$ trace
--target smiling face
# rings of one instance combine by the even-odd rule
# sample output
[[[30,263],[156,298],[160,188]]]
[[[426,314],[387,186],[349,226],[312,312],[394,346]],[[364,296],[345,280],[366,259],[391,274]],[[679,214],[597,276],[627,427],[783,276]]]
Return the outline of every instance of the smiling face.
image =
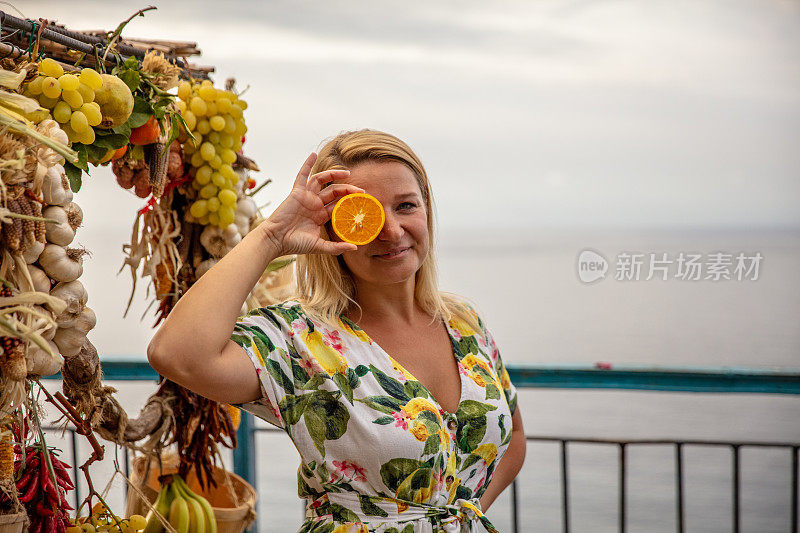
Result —
[[[361,188],[381,202],[385,213],[385,225],[376,239],[352,252],[345,252],[341,256],[355,279],[357,286],[361,282],[378,285],[395,284],[410,281],[413,285],[414,277],[427,256],[430,244],[427,221],[427,211],[423,196],[414,173],[405,164],[393,161],[383,162],[367,161],[350,169],[350,176],[341,182],[352,184]],[[332,239],[340,240],[331,230],[328,222],[328,233]]]

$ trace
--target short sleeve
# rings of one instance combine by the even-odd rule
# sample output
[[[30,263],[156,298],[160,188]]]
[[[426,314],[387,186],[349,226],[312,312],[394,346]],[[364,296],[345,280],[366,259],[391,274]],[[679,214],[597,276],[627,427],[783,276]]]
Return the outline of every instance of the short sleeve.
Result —
[[[498,349],[494,340],[490,332],[484,326],[483,329],[487,343],[494,369],[502,385],[504,394],[508,403],[512,416],[517,408],[517,389],[511,381],[508,373],[504,365]]]
[[[478,322],[481,328],[481,333],[486,343],[486,347],[494,370],[502,386],[503,392],[509,406],[512,416],[517,408],[517,390],[512,382],[503,362],[499,350],[493,337],[485,323],[472,306],[468,302],[464,302],[465,306]]]
[[[289,360],[289,329],[281,317],[268,308],[262,308],[251,311],[236,322],[231,339],[244,349],[253,364],[261,386],[262,398],[239,406],[244,410],[280,428],[285,428],[283,417],[280,410],[281,400],[290,392],[285,389],[292,386],[287,377],[291,375],[291,364]]]

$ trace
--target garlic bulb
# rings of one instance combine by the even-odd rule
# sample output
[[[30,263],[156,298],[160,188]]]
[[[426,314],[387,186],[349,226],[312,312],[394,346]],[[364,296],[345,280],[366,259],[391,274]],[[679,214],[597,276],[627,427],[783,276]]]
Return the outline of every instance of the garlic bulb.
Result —
[[[38,241],[34,241],[33,243],[29,244],[27,249],[22,255],[23,258],[28,265],[34,263],[38,258],[43,250],[44,250],[45,244]]]
[[[49,206],[43,212],[43,216],[49,219],[56,220],[58,223],[46,222],[46,241],[63,247],[68,245],[74,240],[75,234],[75,230],[69,222],[68,216],[65,209],[59,206]]]
[[[200,237],[200,241],[202,245],[212,256],[220,258],[224,256],[229,250],[226,239],[223,234],[223,230],[217,226],[210,225],[205,227]]]
[[[88,294],[85,288],[78,280],[69,282],[57,284],[50,293],[50,295],[61,299],[66,303],[66,309],[55,318],[59,327],[70,327],[74,325],[77,319],[83,312],[88,300]]]
[[[45,203],[52,206],[56,205],[61,206],[65,205],[72,201],[73,197],[64,169],[61,165],[56,165],[47,169],[42,186],[42,196]]]
[[[195,276],[197,280],[204,274],[212,267],[218,262],[218,259],[213,258],[202,261],[195,270]]]
[[[257,207],[255,201],[249,196],[244,196],[238,199],[236,209],[236,214],[246,215],[248,219],[253,217],[256,213]]]
[[[73,202],[69,202],[64,208],[67,214],[68,221],[73,230],[75,230],[80,227],[83,221],[83,214],[82,210],[79,205]]]
[[[73,356],[78,354],[86,341],[87,334],[96,324],[96,315],[89,307],[85,307],[82,313],[77,318],[72,327],[65,328],[59,327],[53,339],[62,355],[67,356]]]
[[[49,278],[42,269],[33,265],[29,265],[27,267],[33,282],[33,289],[38,292],[49,293],[51,288],[51,282]]]
[[[73,248],[69,249],[55,244],[48,243],[39,258],[39,263],[47,275],[54,280],[61,282],[67,282],[77,280],[83,273],[82,257],[87,251]]]
[[[63,366],[63,359],[59,353],[57,345],[52,341],[47,341],[55,355],[55,358],[35,344],[31,344],[27,351],[26,358],[26,362],[28,374],[47,376],[55,374],[60,371]]]
[[[250,230],[250,218],[245,215],[237,213],[235,216],[234,223],[237,227],[238,231],[241,235],[246,235]]]
[[[227,227],[223,229],[223,237],[225,240],[227,246],[231,249],[237,244],[241,241],[242,237],[235,223],[230,223]]]
[[[34,316],[31,324],[31,328],[41,335],[46,340],[52,340],[56,332],[57,326],[38,316]],[[41,306],[36,305],[32,307],[37,311],[54,319],[53,313]]]

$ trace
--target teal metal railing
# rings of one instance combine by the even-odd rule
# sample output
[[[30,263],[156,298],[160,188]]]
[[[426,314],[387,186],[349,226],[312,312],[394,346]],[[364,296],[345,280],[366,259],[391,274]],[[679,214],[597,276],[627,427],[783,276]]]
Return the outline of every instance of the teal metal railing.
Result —
[[[671,367],[598,363],[594,365],[506,365],[511,381],[519,388],[600,389],[720,393],[746,393],[800,395],[800,369],[723,367]],[[791,532],[798,533],[798,459],[800,443],[682,441],[630,439],[622,441],[616,440],[528,435],[527,440],[559,443],[561,452],[562,510],[562,530],[567,533],[570,529],[567,450],[570,443],[613,445],[619,449],[619,531],[626,532],[626,451],[631,445],[670,444],[675,446],[676,476],[676,524],[679,533],[684,532],[683,467],[683,450],[688,445],[726,446],[732,449],[733,504],[732,531],[739,532],[740,506],[739,460],[742,447],[776,447],[789,449],[793,468],[791,479]],[[269,428],[256,427],[254,416],[244,412],[238,432],[239,447],[233,453],[234,471],[255,487],[257,483],[255,440],[256,432],[277,431]],[[104,379],[112,381],[156,381],[159,375],[142,359],[114,359],[102,361]],[[517,500],[518,485],[516,481],[511,486],[513,531],[519,531]],[[48,379],[58,379],[57,375]]]

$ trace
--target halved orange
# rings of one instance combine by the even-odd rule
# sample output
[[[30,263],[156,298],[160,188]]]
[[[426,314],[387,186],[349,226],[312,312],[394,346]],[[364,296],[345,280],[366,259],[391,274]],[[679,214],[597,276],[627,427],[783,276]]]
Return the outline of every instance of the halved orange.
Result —
[[[385,221],[385,214],[381,203],[374,197],[366,193],[354,193],[342,197],[335,205],[332,214],[331,222],[333,230],[343,241],[358,245],[364,245],[375,239],[381,231]]]

